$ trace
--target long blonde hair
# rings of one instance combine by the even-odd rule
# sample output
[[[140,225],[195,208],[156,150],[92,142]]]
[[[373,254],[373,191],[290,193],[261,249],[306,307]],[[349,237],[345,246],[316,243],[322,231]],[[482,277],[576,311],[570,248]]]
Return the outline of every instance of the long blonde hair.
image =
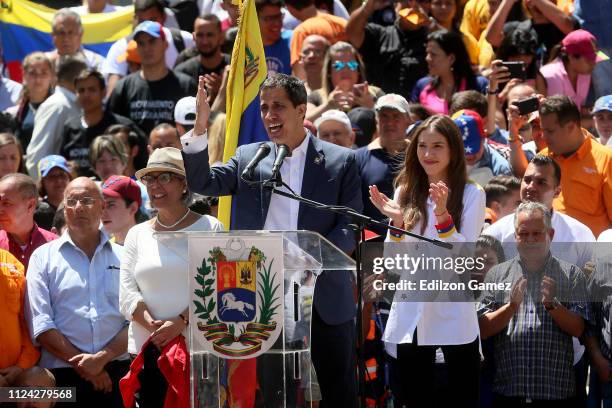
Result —
[[[226,132],[226,115],[223,113],[218,113],[213,120],[209,129],[208,134],[209,163],[209,165],[213,165],[214,163],[223,162],[223,158]]]
[[[360,83],[366,80],[365,66],[359,52],[349,42],[339,41],[328,48],[324,60],[322,70],[322,82],[321,93],[324,99],[327,99],[329,93],[334,90],[334,86],[332,83],[331,72],[333,61],[333,55],[343,52],[350,52],[358,63],[359,65],[359,77],[357,83]]]

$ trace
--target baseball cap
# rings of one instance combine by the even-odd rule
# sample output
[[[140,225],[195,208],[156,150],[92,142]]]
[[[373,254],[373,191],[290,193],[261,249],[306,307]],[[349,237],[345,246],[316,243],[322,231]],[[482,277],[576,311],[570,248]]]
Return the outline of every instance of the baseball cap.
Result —
[[[367,145],[371,142],[376,129],[376,124],[375,113],[373,109],[362,107],[357,107],[348,112],[348,116],[350,120],[356,136],[355,143],[359,148]]]
[[[141,189],[136,182],[127,176],[113,175],[108,178],[102,185],[102,191],[103,195],[114,198],[121,198],[133,202],[137,202],[139,207],[142,205]]]
[[[396,94],[387,94],[377,99],[375,106],[375,110],[379,111],[384,108],[389,108],[397,110],[405,114],[409,112],[409,105],[407,101],[403,96]]]
[[[141,33],[145,33],[155,38],[160,38],[165,39],[165,35],[162,27],[160,23],[154,21],[150,21],[146,20],[139,24],[135,29],[132,34],[132,38],[135,39],[137,35]]]
[[[137,45],[134,40],[130,40],[127,45],[126,51],[122,54],[117,57],[117,62],[122,63],[126,61],[141,64],[140,56],[137,51]]]
[[[481,140],[486,136],[481,116],[475,111],[464,109],[465,110],[460,110],[453,114],[452,118],[458,127],[463,140],[465,155],[473,155],[479,152],[481,147]]]
[[[593,108],[592,113],[593,114],[603,111],[612,111],[612,95],[606,95],[597,99]]]
[[[314,127],[315,126],[318,132],[321,126],[324,122],[332,120],[340,123],[344,125],[350,133],[352,130],[352,128],[350,120],[346,113],[339,110],[333,109],[324,112],[314,123]]]
[[[567,54],[574,55],[580,55],[585,57],[592,61],[597,62],[603,61],[608,59],[608,57],[597,49],[596,40],[595,36],[586,30],[580,29],[571,32],[565,36],[562,42],[563,49]]]
[[[182,98],[176,103],[174,111],[174,118],[175,122],[182,125],[186,125],[191,126],[195,124],[196,114],[196,98],[192,96],[188,96]]]
[[[66,159],[60,155],[48,155],[39,161],[38,167],[40,178],[46,177],[51,170],[56,167],[61,169],[70,174],[71,171]]]

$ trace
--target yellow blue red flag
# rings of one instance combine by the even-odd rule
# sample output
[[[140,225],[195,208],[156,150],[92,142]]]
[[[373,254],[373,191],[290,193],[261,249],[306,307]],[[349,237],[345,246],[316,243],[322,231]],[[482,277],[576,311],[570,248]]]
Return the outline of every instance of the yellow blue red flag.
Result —
[[[56,10],[27,0],[0,0],[0,36],[2,44],[4,61],[14,79],[20,79],[19,66],[26,55],[35,51],[49,51],[54,49],[51,36],[51,26],[52,18]],[[129,35],[132,31],[133,7],[126,7],[111,13],[88,14],[81,17],[84,30],[82,42],[84,47],[105,57],[111,45],[116,41]]]
[[[226,120],[226,135],[223,158],[224,162],[233,156],[238,146],[259,141],[269,140],[261,119],[259,103],[259,89],[267,75],[266,62],[254,0],[238,0],[240,15],[238,26],[238,31],[233,48],[227,89]],[[225,226],[231,226],[231,196],[227,196],[220,199],[219,208],[219,218]]]

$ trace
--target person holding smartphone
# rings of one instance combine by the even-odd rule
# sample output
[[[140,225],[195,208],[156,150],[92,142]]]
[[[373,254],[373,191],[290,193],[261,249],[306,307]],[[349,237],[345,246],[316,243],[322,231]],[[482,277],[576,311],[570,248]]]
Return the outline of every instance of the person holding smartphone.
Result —
[[[326,110],[337,109],[347,112],[357,107],[373,108],[377,98],[384,94],[379,88],[369,85],[365,79],[365,67],[360,55],[352,45],[346,42],[337,42],[329,48],[324,60],[322,72],[322,88],[311,93],[308,98],[308,108],[306,119],[312,121],[317,120]]]

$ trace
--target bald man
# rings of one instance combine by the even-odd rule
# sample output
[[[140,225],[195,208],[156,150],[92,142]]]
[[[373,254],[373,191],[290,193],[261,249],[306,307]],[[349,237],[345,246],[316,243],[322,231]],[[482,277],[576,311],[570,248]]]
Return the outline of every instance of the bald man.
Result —
[[[31,256],[27,278],[26,316],[33,340],[42,346],[39,367],[51,369],[58,387],[75,387],[80,406],[95,407],[123,406],[117,381],[130,369],[127,351],[127,323],[119,311],[119,278],[120,250],[99,227],[103,206],[103,198],[99,187],[89,178],[81,177],[72,181],[65,190],[64,207],[67,230],[60,238],[38,248]]]
[[[293,66],[294,75],[304,79],[308,94],[309,92],[322,88],[322,69],[325,55],[330,45],[329,41],[324,36],[314,34],[309,36],[304,40],[300,54],[299,63]]]

